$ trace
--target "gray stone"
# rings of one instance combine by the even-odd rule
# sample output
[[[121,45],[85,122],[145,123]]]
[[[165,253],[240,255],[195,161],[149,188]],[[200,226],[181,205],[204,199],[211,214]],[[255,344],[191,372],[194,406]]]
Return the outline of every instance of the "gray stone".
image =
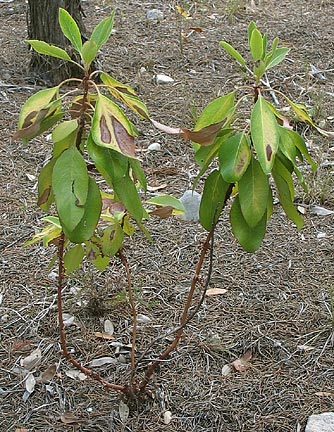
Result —
[[[311,415],[308,420],[305,430],[305,432],[334,432],[334,412],[326,412],[324,413]]]
[[[148,20],[153,21],[159,22],[159,21],[163,20],[164,16],[164,15],[162,11],[158,9],[151,9],[147,11],[146,16]]]
[[[196,221],[196,223],[199,219],[199,210],[201,199],[201,195],[195,191],[190,190],[186,190],[180,199],[185,209],[185,213],[180,216],[181,219],[188,221]]]

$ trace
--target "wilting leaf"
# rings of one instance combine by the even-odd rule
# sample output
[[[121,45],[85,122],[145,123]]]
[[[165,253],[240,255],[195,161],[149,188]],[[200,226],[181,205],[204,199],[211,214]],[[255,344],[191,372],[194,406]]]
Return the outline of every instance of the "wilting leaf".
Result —
[[[29,393],[33,393],[35,389],[36,381],[36,380],[33,374],[30,371],[27,376],[25,380],[25,387],[27,392]]]
[[[100,146],[110,148],[130,157],[135,157],[134,133],[131,124],[120,108],[113,102],[104,95],[99,95],[96,102],[95,111],[92,122],[92,136],[95,143]]]
[[[129,409],[128,405],[121,400],[120,399],[119,406],[119,414],[120,418],[123,423],[128,419],[129,415]]]
[[[214,170],[209,176],[206,180],[205,183],[202,197],[199,212],[199,216],[201,225],[209,232],[212,228],[213,224],[217,222],[221,212],[225,203],[226,195],[229,187],[229,183],[225,182],[222,177],[218,170]]]
[[[57,160],[53,169],[52,182],[58,214],[63,225],[69,232],[73,231],[83,217],[85,212],[85,205],[88,193],[88,176],[86,164],[82,156],[76,147],[70,147],[61,154]]]
[[[226,42],[225,41],[221,41],[220,44],[230,56],[232,56],[241,66],[245,66],[246,64],[245,60],[244,59],[240,53],[232,46]]]
[[[203,127],[204,128],[194,131],[192,131],[185,129],[182,130],[182,134],[185,139],[188,139],[195,143],[197,143],[203,146],[208,146],[212,145],[218,133],[223,125],[224,121],[221,122]]]
[[[246,351],[243,356],[238,359],[237,359],[230,364],[239,372],[246,372],[249,368],[250,366],[249,361],[251,360],[252,356],[252,352],[250,349]]]
[[[255,252],[260,246],[265,235],[266,227],[267,215],[265,214],[259,223],[255,227],[251,228],[247,223],[242,213],[238,195],[234,200],[231,208],[230,215],[230,220],[233,233],[244,250],[248,252]]]
[[[105,18],[101,21],[99,23],[94,29],[91,36],[91,40],[95,42],[99,50],[103,44],[109,39],[113,27],[114,17],[115,11],[112,11],[110,16]]]
[[[42,355],[42,353],[40,349],[36,349],[29,355],[20,361],[21,366],[25,369],[30,370],[34,368],[40,363]]]
[[[248,166],[251,159],[251,153],[249,139],[245,133],[241,133],[231,137],[223,141],[221,146],[219,150],[219,155],[220,171],[225,181],[230,182],[234,182],[238,181],[243,175],[247,169]]]
[[[43,41],[37,40],[26,40],[26,41],[37,53],[61,59],[68,61],[71,61],[71,58],[64,49],[58,47],[50,44]]]
[[[238,184],[239,197],[239,201],[243,216],[247,224],[253,229],[260,221],[266,211],[269,191],[269,182],[267,177],[264,173],[259,163],[256,159],[252,158],[250,163],[245,173],[240,180]]]
[[[66,413],[62,414],[60,418],[63,423],[66,424],[68,424],[83,423],[87,421],[79,418],[72,413],[70,412],[64,412]]]
[[[23,244],[25,247],[42,240],[43,242],[43,246],[48,246],[51,241],[59,237],[62,231],[62,228],[58,218],[54,217],[50,216],[52,217],[46,217],[41,219],[47,222],[50,221],[52,223],[45,227],[42,231],[35,234],[32,239],[27,241]],[[50,220],[47,219],[52,219]]]
[[[98,223],[100,217],[102,206],[102,201],[100,192],[99,188],[94,180],[90,177],[88,177],[88,192],[86,202],[84,205],[84,213],[81,219],[74,229],[70,231],[66,226],[63,227],[65,235],[74,243],[81,243],[91,238]]]
[[[80,370],[74,369],[69,370],[65,371],[65,375],[72,379],[78,379],[81,381],[85,381],[83,380],[87,379],[87,375],[86,375],[82,372]]]
[[[72,247],[65,253],[64,258],[64,265],[66,270],[66,274],[68,275],[79,268],[84,256],[84,250],[81,244],[77,244],[76,246]]]
[[[99,367],[108,364],[116,364],[117,362],[117,360],[115,358],[111,357],[103,357],[92,360],[88,363],[88,367],[92,368],[97,367]]]
[[[270,109],[261,94],[258,99],[253,108],[251,115],[251,135],[253,144],[262,168],[265,174],[267,174],[271,171],[279,145],[279,135],[277,122],[275,116]]]
[[[59,23],[62,31],[65,36],[71,43],[76,50],[81,54],[82,48],[82,40],[80,30],[77,24],[70,14],[63,8],[59,8]]]
[[[46,369],[46,370],[42,372],[41,377],[41,382],[44,383],[48,382],[48,381],[52,380],[52,379],[55,375],[57,368],[58,367],[54,364],[50,366]]]
[[[206,296],[214,296],[224,294],[228,291],[227,289],[217,288],[210,288],[206,290]]]

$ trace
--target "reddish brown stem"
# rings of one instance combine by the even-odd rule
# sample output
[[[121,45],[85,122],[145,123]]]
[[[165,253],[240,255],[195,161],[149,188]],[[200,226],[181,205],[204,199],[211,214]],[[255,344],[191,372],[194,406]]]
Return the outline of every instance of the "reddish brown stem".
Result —
[[[71,364],[86,375],[94,379],[102,384],[106,388],[114,390],[120,391],[126,394],[128,393],[128,389],[126,386],[110,383],[103,379],[100,375],[85,367],[80,364],[67,350],[66,337],[65,327],[63,319],[62,291],[64,283],[65,277],[65,269],[63,260],[64,254],[64,249],[65,237],[63,232],[59,238],[58,245],[58,286],[57,295],[58,317],[59,326],[60,342],[62,354]]]

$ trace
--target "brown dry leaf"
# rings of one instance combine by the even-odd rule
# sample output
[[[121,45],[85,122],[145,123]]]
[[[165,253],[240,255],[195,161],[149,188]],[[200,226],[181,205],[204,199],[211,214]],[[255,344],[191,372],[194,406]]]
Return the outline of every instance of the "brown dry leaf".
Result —
[[[15,342],[14,343],[11,349],[12,352],[26,352],[30,350],[31,348],[31,341],[22,339],[24,340],[19,340]]]
[[[203,29],[200,27],[191,27],[193,26],[189,27],[189,30],[192,30],[199,33],[203,32]]]
[[[41,376],[41,380],[44,384],[45,383],[51,380],[54,376],[56,372],[56,365],[54,364],[50,366],[43,372],[42,372]]]
[[[243,372],[242,373],[246,372],[249,368],[250,366],[249,361],[250,361],[252,357],[252,353],[251,349],[250,349],[246,351],[243,356],[238,359],[237,359],[230,364],[239,372]]]
[[[221,122],[209,125],[197,131],[193,131],[186,129],[182,129],[182,134],[183,138],[188,139],[195,142],[200,144],[203,146],[208,146],[212,144],[219,131],[223,125],[224,121],[221,121]]]
[[[211,288],[206,290],[206,296],[212,296],[224,294],[228,291],[227,289],[217,288]]]
[[[333,397],[334,395],[334,393],[332,392],[324,392],[320,391],[322,392],[316,392],[315,395],[321,397]]]
[[[109,334],[110,333],[100,332],[95,332],[94,334],[96,337],[108,340],[112,340],[116,338],[114,336]]]
[[[153,211],[149,213],[152,215],[158,216],[163,219],[169,218],[172,215],[173,211],[173,207],[171,206],[166,206],[164,207],[158,207]]]
[[[29,355],[23,359],[21,359],[20,363],[22,367],[28,370],[30,370],[37,366],[37,364],[39,364],[41,360],[42,354],[41,350],[37,348],[36,350],[35,350]]]
[[[24,428],[19,428],[15,429],[15,432],[29,432],[29,430]]]
[[[82,423],[86,422],[86,420],[76,417],[73,413],[69,412],[64,412],[66,413],[62,414],[60,418],[63,423],[65,424]]]

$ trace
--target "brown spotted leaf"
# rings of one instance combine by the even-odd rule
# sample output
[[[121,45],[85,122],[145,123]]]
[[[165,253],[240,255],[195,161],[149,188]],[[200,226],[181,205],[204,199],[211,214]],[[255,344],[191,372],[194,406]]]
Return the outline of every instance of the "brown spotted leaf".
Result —
[[[99,95],[96,102],[95,112],[92,123],[92,136],[95,143],[99,146],[110,148],[129,157],[135,157],[135,153],[134,134],[132,126],[130,122],[121,109],[112,101],[104,95]]]

